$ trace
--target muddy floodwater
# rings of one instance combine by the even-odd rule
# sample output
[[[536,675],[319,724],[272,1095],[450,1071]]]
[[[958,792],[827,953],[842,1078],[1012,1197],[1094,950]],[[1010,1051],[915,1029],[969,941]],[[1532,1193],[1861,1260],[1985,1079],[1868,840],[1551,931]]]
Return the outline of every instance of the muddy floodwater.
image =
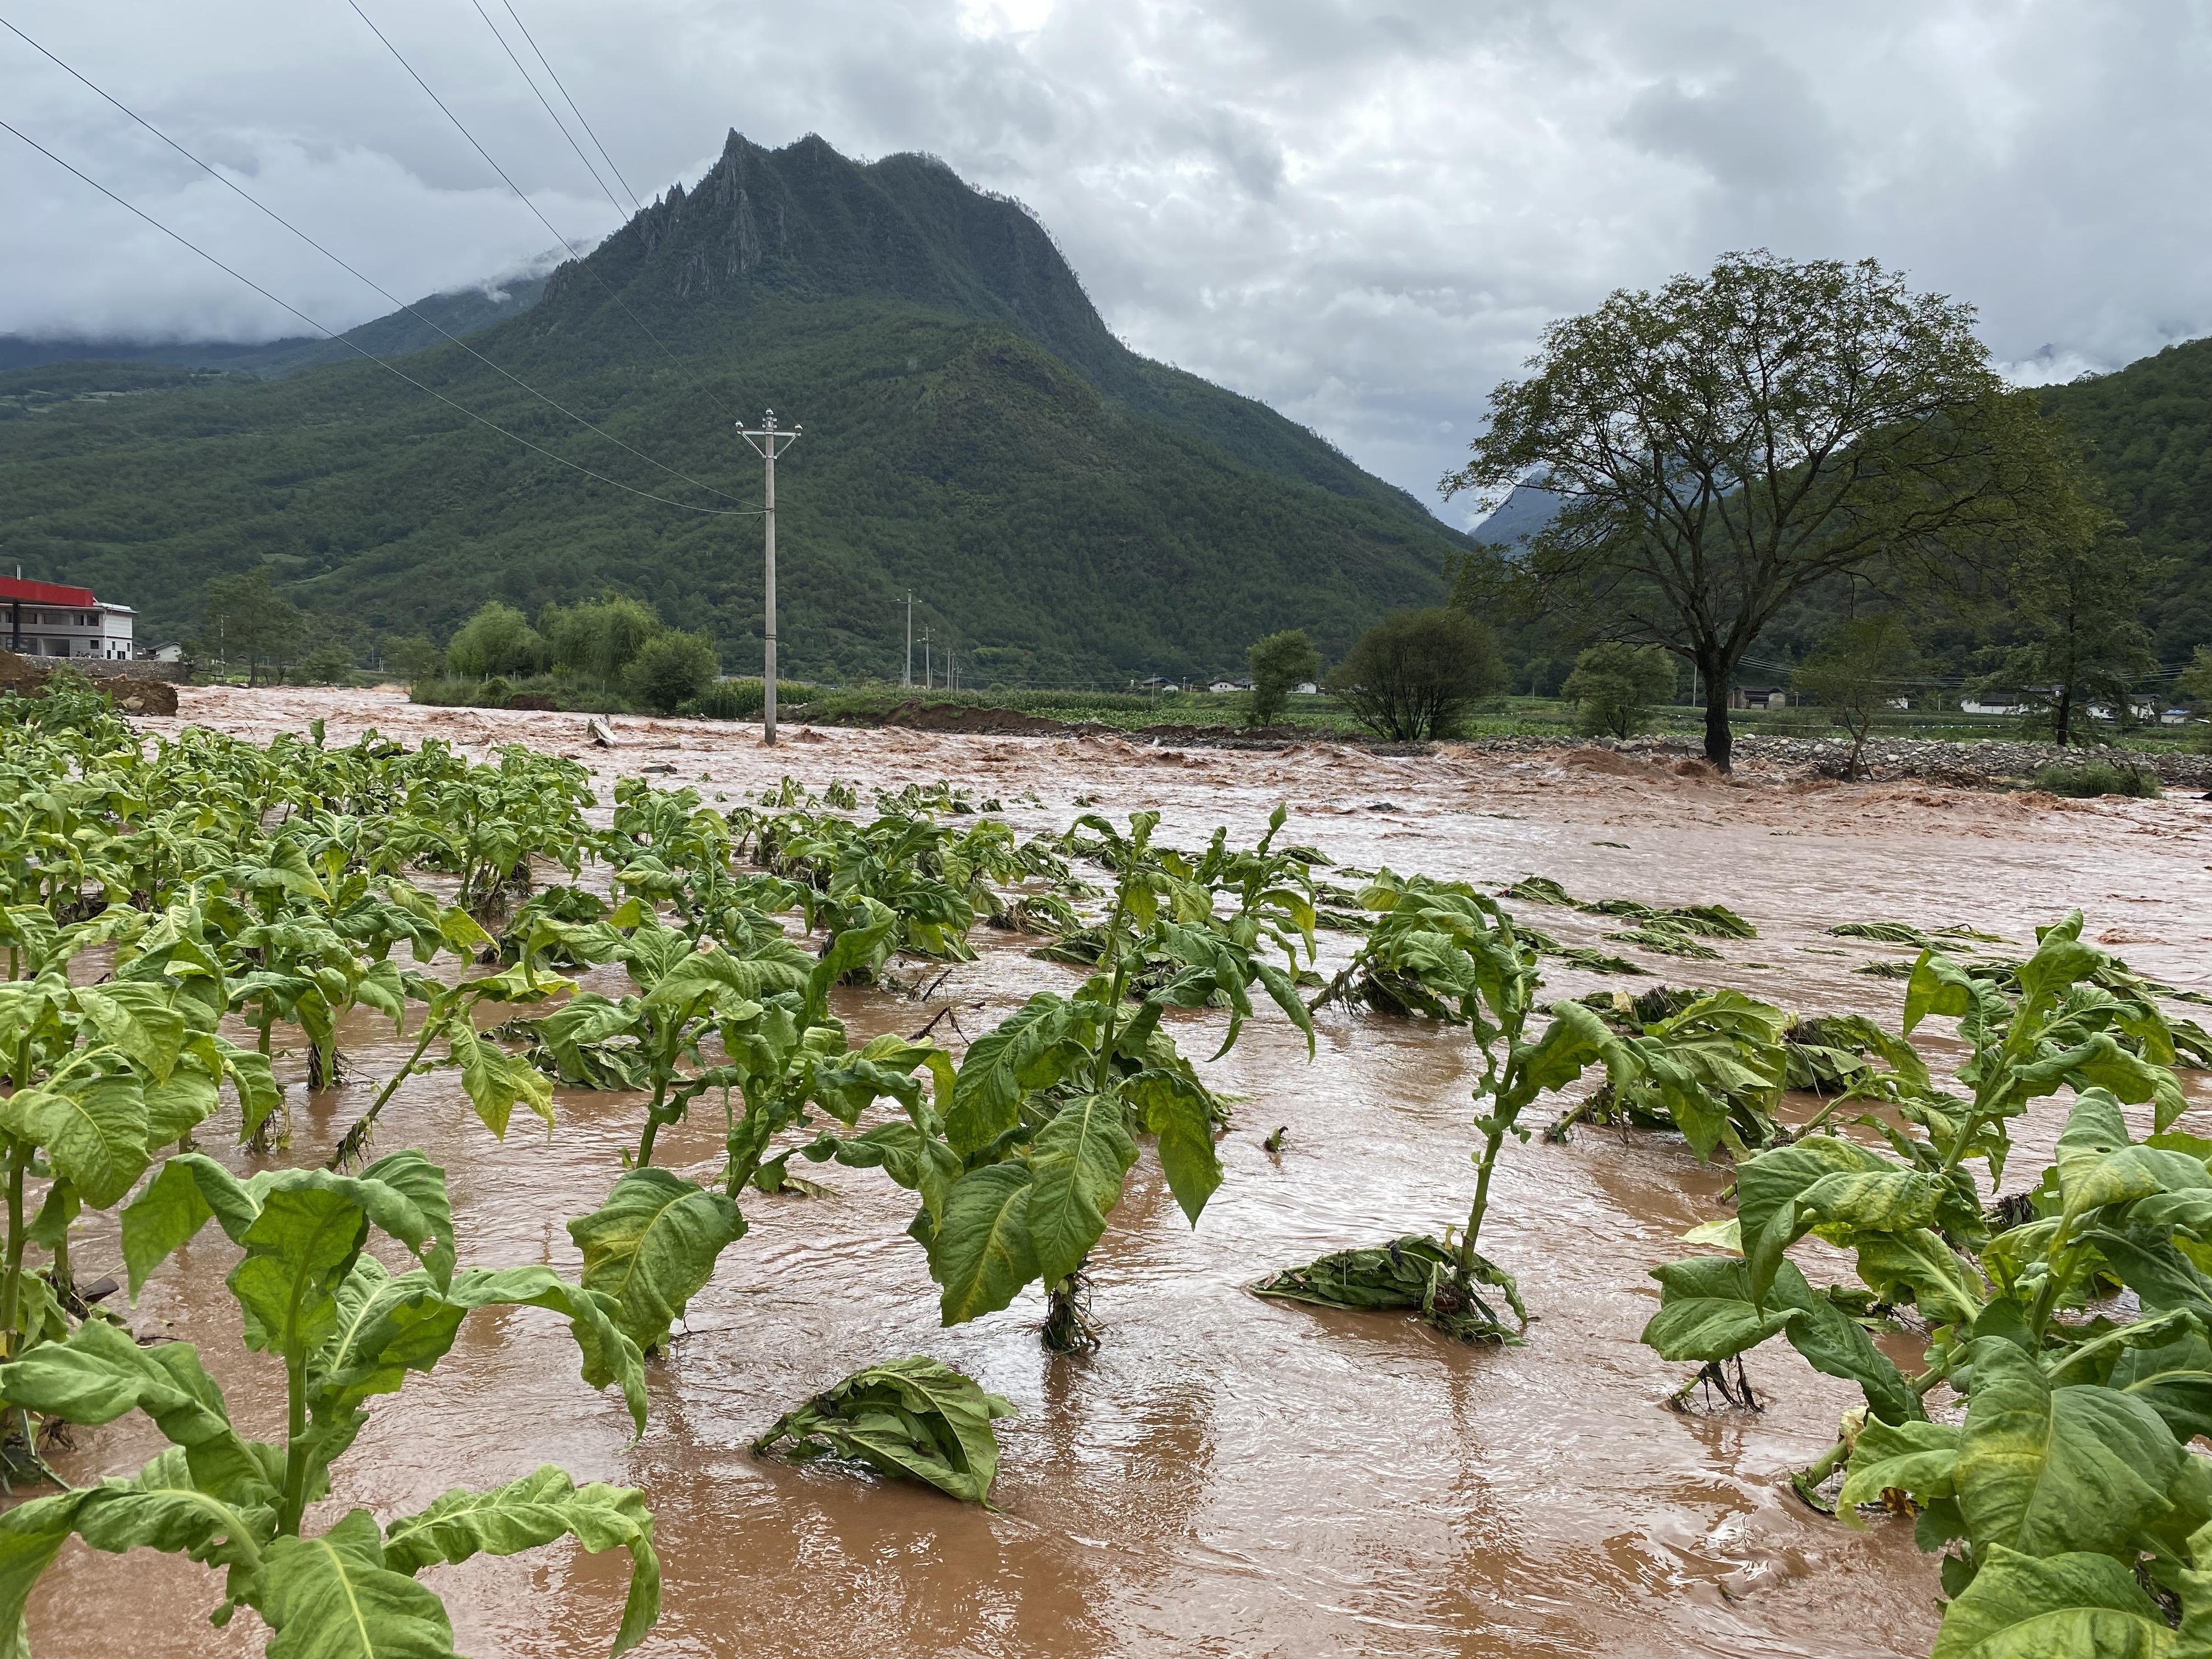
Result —
[[[647,1494],[666,1578],[652,1656],[1422,1656],[1924,1655],[1936,1629],[1936,1571],[1898,1521],[1852,1528],[1805,1509],[1786,1477],[1826,1447],[1853,1391],[1774,1344],[1749,1362],[1764,1414],[1678,1415],[1662,1403],[1686,1375],[1636,1341],[1657,1297],[1648,1267],[1677,1256],[1728,1181],[1672,1136],[1581,1129],[1571,1144],[1508,1147],[1482,1247],[1517,1274],[1534,1319],[1522,1348],[1468,1349],[1397,1316],[1328,1313],[1254,1298],[1241,1287],[1279,1267],[1462,1218],[1472,1183],[1468,1048],[1436,1026],[1339,1010],[1321,1016],[1316,1054],[1266,1013],[1207,1080],[1242,1098],[1220,1152],[1227,1178],[1194,1231],[1146,1155],[1092,1261],[1103,1347],[1049,1358],[1036,1342],[1041,1293],[970,1325],[943,1330],[921,1249],[903,1235],[912,1201],[874,1171],[811,1168],[831,1195],[746,1199],[750,1224],[667,1352],[648,1364],[651,1425],[635,1443],[618,1399],[585,1389],[563,1322],[536,1310],[474,1316],[438,1371],[379,1401],[318,1525],[358,1503],[388,1518],[456,1486],[490,1486],[547,1461]],[[1291,809],[1286,836],[1347,862],[1498,884],[1535,872],[1583,896],[1729,904],[1760,929],[1715,963],[1675,963],[1616,945],[1659,977],[1604,980],[1547,963],[1554,994],[1666,982],[1734,986],[1801,1012],[1898,1017],[1903,986],[1850,970],[1910,952],[1824,936],[1826,925],[1869,918],[1975,926],[2023,946],[2069,907],[2136,969],[2181,987],[2212,987],[2212,802],[2100,802],[1739,776],[1599,752],[1386,759],[1322,744],[1279,754],[1149,749],[1125,742],[794,729],[770,752],[752,726],[618,719],[613,750],[592,747],[580,715],[416,708],[381,693],[186,691],[180,718],[258,737],[325,715],[334,743],[371,724],[408,742],[443,736],[479,757],[510,740],[583,759],[606,804],[615,775],[645,772],[734,805],[782,777],[888,787],[943,778],[996,800],[1018,830],[1060,830],[1079,811],[1161,811],[1164,841],[1256,836],[1277,800]],[[564,1091],[552,1135],[521,1116],[502,1146],[477,1124],[451,1073],[408,1083],[380,1123],[381,1150],[418,1145],[449,1172],[463,1265],[580,1264],[563,1224],[600,1201],[642,1116],[638,1097]],[[866,1362],[921,1352],[956,1364],[1013,1402],[994,1513],[827,1464],[796,1468],[747,1449],[779,1413]],[[101,1556],[72,1543],[30,1605],[34,1652],[82,1659],[258,1653],[266,1633],[252,1613],[210,1630],[218,1577],[173,1558]],[[628,1562],[562,1547],[427,1574],[453,1610],[459,1650],[481,1658],[600,1655],[614,1632]],[[157,1275],[130,1315],[139,1334],[197,1340],[246,1428],[273,1438],[282,1426],[281,1370],[240,1346],[226,1242],[211,1228]],[[915,1030],[949,1000],[936,1035],[957,1048],[1036,991],[1077,978],[977,931],[979,949],[926,1005],[886,993],[840,993],[854,1036]],[[293,1162],[319,1162],[409,1046],[365,1018],[343,1037],[362,1082],[308,1097],[292,1060]],[[143,1421],[79,1431],[57,1466],[78,1482],[132,1469],[156,1444]],[[664,1133],[661,1161],[704,1179],[720,1162],[716,1125]],[[2024,1131],[2013,1179],[2033,1181],[2063,1109],[2046,1101]],[[1545,909],[1529,918],[1572,944],[1597,944],[1606,919]],[[2212,1133],[2209,1079],[2184,1072],[2193,1129]],[[80,1246],[81,1278],[116,1265],[112,1233]],[[1844,1267],[1805,1250],[1816,1281]]]

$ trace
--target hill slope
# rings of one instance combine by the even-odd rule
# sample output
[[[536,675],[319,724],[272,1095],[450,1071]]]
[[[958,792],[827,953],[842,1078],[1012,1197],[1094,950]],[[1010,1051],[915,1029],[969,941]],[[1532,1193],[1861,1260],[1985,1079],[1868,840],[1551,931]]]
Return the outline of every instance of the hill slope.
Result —
[[[730,429],[769,405],[806,432],[779,471],[780,630],[789,672],[896,672],[909,586],[921,622],[956,637],[977,679],[1087,677],[1227,665],[1261,632],[1304,624],[1334,653],[1384,611],[1439,598],[1443,562],[1466,544],[1414,501],[1265,406],[1130,353],[1106,328],[1046,232],[1015,204],[979,193],[927,157],[856,165],[814,137],[772,153],[733,135],[715,167],[550,277],[537,306],[471,337],[475,349],[635,447],[750,507],[759,501],[759,464]],[[759,520],[687,513],[584,477],[489,430],[373,364],[317,366],[276,380],[76,363],[0,374],[0,510],[27,574],[68,575],[141,606],[150,634],[184,630],[206,576],[265,560],[292,598],[368,631],[445,630],[491,595],[528,606],[617,586],[720,638],[732,666],[753,661],[760,626]],[[459,404],[623,483],[695,505],[732,506],[591,434],[453,346],[403,358],[398,367]]]
[[[2174,345],[2109,374],[2045,390],[2044,405],[2060,416],[2084,445],[2092,465],[2106,482],[2114,506],[2147,549],[2171,562],[2167,575],[2146,613],[2161,662],[2172,666],[2186,661],[2194,646],[2212,641],[2212,338]]]

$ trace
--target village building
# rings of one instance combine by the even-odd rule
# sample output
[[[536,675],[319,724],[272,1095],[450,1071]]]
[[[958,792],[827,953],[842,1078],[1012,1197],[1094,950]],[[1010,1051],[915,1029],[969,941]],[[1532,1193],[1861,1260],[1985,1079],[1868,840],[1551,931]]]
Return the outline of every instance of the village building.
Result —
[[[127,661],[133,656],[133,631],[136,612],[131,607],[99,600],[90,588],[0,575],[0,635],[9,650],[26,656]]]

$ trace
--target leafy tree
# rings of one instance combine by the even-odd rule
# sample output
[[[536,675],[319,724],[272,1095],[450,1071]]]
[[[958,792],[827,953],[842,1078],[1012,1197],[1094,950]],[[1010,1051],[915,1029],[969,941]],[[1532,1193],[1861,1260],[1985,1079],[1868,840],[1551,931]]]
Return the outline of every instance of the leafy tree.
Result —
[[[1955,580],[1961,570],[1980,569],[2071,499],[2060,441],[2030,394],[2008,392],[1990,369],[1969,307],[1910,289],[1874,261],[1799,264],[1763,252],[1724,256],[1705,276],[1680,276],[1656,293],[1618,291],[1594,313],[1553,325],[1528,378],[1499,385],[1468,465],[1443,479],[1444,491],[1503,490],[1540,471],[1565,506],[1513,561],[1479,553],[1460,567],[1459,599],[1564,615],[1583,629],[1659,645],[1698,665],[1707,690],[1705,755],[1717,767],[1730,763],[1727,689],[1746,652],[1792,598],[1833,579]]]
[[[1862,754],[1875,721],[1899,695],[1899,687],[1917,668],[1917,646],[1909,629],[1895,615],[1884,613],[1855,618],[1837,626],[1793,673],[1793,684],[1847,732],[1854,743],[1846,767],[1847,778],[1858,777]]]
[[[301,678],[311,684],[334,684],[344,679],[353,666],[354,653],[344,645],[333,641],[327,641],[313,648],[299,661],[298,671]]]
[[[249,684],[257,684],[263,662],[282,665],[298,648],[306,629],[305,613],[274,592],[268,568],[260,565],[246,572],[210,578],[203,597],[203,630],[199,642],[200,653],[225,659],[243,659],[248,666]]]
[[[1432,608],[1394,615],[1364,633],[1328,678],[1329,689],[1349,705],[1362,725],[1394,741],[1416,741],[1450,734],[1473,703],[1503,690],[1506,672],[1489,627],[1459,609]]]
[[[1250,721],[1255,726],[1270,724],[1283,715],[1287,695],[1298,684],[1317,678],[1321,665],[1320,655],[1304,629],[1288,629],[1267,635],[1251,646],[1246,655],[1252,682]]]
[[[1672,696],[1675,678],[1674,663],[1662,649],[1610,641],[1595,645],[1582,652],[1561,688],[1561,695],[1577,704],[1577,727],[1584,735],[1627,737],[1649,727],[1650,706]]]
[[[720,672],[719,653],[713,641],[704,634],[670,631],[655,635],[641,650],[626,676],[632,696],[657,712],[669,714],[706,692]]]
[[[2022,696],[2052,739],[2063,746],[2088,739],[2093,703],[2104,702],[2124,722],[2132,683],[2157,665],[2149,631],[2138,618],[2160,567],[2104,509],[2085,505],[2055,532],[2036,538],[2021,551],[2007,577],[2011,642],[1989,651],[1984,688]]]
[[[599,684],[615,686],[647,642],[661,631],[661,619],[648,607],[635,599],[611,594],[569,607],[547,606],[539,617],[539,629],[548,642],[553,662]]]
[[[473,680],[495,676],[531,675],[544,668],[550,655],[544,639],[531,626],[522,612],[496,599],[486,603],[468,620],[449,642],[446,652],[447,666],[453,673]]]
[[[2176,684],[2179,691],[2189,699],[2198,720],[2212,720],[2212,646],[2199,645],[2194,651],[2191,663],[2177,678]]]
[[[394,638],[385,645],[382,653],[383,660],[392,672],[408,684],[439,678],[444,672],[445,653],[428,635],[417,634]]]

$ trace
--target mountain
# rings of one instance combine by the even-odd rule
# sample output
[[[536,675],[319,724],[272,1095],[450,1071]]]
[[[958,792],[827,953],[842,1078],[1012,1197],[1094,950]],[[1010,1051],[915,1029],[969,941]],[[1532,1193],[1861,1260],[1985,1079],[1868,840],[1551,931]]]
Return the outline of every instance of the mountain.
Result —
[[[1470,532],[1473,539],[1482,544],[1510,546],[1536,535],[1558,514],[1563,503],[1560,496],[1538,484],[1525,483],[1515,486],[1507,497]]]
[[[316,364],[358,361],[358,354],[339,342],[319,337],[289,337],[258,343],[0,336],[0,371],[77,361],[131,362],[185,368],[244,372],[262,378],[276,378]],[[539,300],[548,278],[541,274],[426,296],[409,307],[346,331],[341,337],[379,356],[405,355],[439,344],[443,335],[462,337],[527,310]]]
[[[2170,666],[2185,663],[2195,646],[2212,642],[2212,338],[2172,346],[2113,373],[2045,389],[2042,402],[2082,441],[2091,466],[2104,479],[2113,506],[2148,550],[2170,562],[2166,575],[2145,611],[2160,661]]]
[[[1230,665],[1262,633],[1304,625],[1332,656],[1388,611],[1438,600],[1444,562],[1469,544],[1416,501],[1267,406],[1133,353],[1108,330],[1048,232],[1017,203],[974,190],[934,159],[905,155],[861,166],[815,137],[770,151],[736,136],[693,189],[674,188],[589,254],[553,271],[535,306],[471,336],[473,349],[680,477],[593,434],[453,344],[392,362],[449,405],[370,362],[319,364],[270,380],[168,365],[46,364],[0,374],[0,522],[27,574],[76,579],[141,607],[149,635],[188,629],[206,577],[265,562],[289,597],[364,634],[449,629],[488,597],[534,607],[617,587],[718,638],[732,668],[757,661],[761,618],[760,520],[668,506],[755,507],[761,465],[731,428],[771,406],[805,433],[778,468],[779,631],[787,672],[819,675],[896,672],[909,588],[920,625],[954,641],[976,684],[1192,672]],[[602,476],[595,482],[476,422],[471,413]]]

